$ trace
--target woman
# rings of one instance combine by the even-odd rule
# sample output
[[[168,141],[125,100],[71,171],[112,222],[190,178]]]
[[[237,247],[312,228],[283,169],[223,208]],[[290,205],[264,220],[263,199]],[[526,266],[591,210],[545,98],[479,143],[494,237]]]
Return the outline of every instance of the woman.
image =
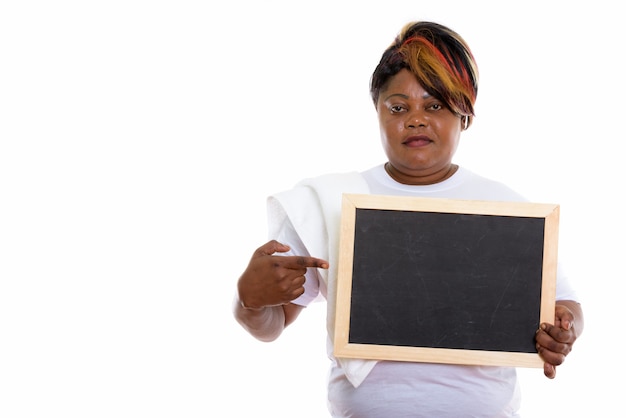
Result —
[[[271,240],[255,251],[247,268],[239,279],[234,314],[239,323],[259,340],[272,341],[320,294],[328,300],[329,354],[331,361],[328,389],[329,409],[333,417],[519,417],[520,395],[515,368],[382,361],[336,359],[332,354],[333,307],[340,210],[342,193],[363,193],[479,200],[524,201],[524,197],[502,184],[479,176],[452,162],[462,131],[471,127],[477,90],[478,74],[474,59],[466,43],[458,34],[446,27],[432,22],[415,22],[406,25],[384,53],[372,76],[370,90],[378,116],[383,148],[388,161],[361,173],[332,174],[302,181],[294,189],[271,196],[268,200]],[[544,361],[544,374],[551,379],[583,329],[583,315],[575,293],[559,267],[557,282],[557,299],[554,325],[542,324],[536,335],[537,350]]]

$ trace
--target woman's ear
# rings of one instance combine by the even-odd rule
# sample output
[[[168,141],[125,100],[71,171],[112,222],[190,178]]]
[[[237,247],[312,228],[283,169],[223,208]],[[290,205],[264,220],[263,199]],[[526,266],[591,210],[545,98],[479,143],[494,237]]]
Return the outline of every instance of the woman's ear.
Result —
[[[465,115],[461,120],[462,126],[462,130],[467,130],[472,123],[473,118],[471,116],[467,115]]]

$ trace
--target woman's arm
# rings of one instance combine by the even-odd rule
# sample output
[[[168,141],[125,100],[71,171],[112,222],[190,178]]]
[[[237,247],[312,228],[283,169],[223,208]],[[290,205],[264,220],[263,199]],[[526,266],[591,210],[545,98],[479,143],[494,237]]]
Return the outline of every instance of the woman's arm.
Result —
[[[294,322],[303,307],[290,303],[304,293],[305,274],[308,268],[328,268],[328,262],[312,257],[273,255],[277,253],[283,253],[289,251],[290,247],[273,240],[256,249],[246,269],[239,279],[237,286],[237,293],[233,306],[233,313],[236,319],[251,335],[262,341],[272,341],[279,337],[286,326]]]

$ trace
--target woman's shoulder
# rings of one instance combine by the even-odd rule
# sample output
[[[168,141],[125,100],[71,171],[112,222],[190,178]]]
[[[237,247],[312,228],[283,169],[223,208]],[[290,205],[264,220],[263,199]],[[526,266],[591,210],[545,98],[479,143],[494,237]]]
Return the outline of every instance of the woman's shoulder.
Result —
[[[479,193],[483,199],[490,200],[517,201],[525,201],[528,199],[517,191],[503,182],[476,172],[465,167],[459,167],[457,173],[460,179],[462,179],[463,187],[472,189]]]

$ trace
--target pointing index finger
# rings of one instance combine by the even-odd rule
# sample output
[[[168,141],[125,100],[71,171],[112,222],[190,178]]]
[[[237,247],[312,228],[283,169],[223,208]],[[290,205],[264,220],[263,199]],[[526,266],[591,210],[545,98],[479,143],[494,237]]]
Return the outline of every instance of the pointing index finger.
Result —
[[[312,257],[298,256],[296,261],[299,266],[308,268],[310,267],[315,268],[319,268],[328,269],[329,265],[327,261],[318,258]]]

